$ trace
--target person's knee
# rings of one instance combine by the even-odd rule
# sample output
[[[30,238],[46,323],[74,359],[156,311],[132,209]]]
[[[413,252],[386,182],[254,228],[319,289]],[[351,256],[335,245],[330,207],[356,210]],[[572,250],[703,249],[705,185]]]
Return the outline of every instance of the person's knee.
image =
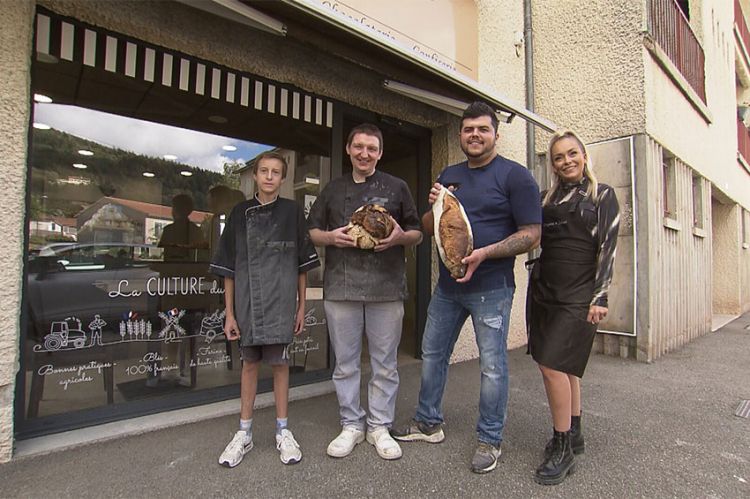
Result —
[[[487,359],[483,361],[480,360],[480,371],[482,376],[486,376],[492,379],[501,379],[505,374],[505,370],[503,364],[499,358],[495,358],[493,359]]]
[[[274,375],[281,375],[285,374],[289,372],[289,365],[285,363],[280,363],[282,364],[273,364],[271,365],[272,371]]]
[[[549,381],[560,381],[567,378],[566,374],[556,370],[547,367],[540,364],[539,368],[544,378]]]
[[[242,369],[243,373],[252,374],[256,373],[258,371],[260,362],[259,360],[250,361],[244,360],[242,364]]]

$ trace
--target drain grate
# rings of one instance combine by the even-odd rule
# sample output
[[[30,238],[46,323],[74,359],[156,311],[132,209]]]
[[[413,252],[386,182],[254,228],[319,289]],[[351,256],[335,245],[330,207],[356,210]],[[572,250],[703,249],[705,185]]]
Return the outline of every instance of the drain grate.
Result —
[[[739,405],[735,413],[735,416],[740,417],[746,418],[750,418],[750,400],[742,400]]]

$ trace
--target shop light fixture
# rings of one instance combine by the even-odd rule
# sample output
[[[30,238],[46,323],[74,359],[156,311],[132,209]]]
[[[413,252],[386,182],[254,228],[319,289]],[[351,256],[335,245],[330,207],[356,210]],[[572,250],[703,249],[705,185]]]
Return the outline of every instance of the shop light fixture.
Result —
[[[173,161],[177,160],[177,156],[172,154],[165,154],[162,158],[169,161]]]
[[[237,0],[178,0],[180,2],[212,14],[270,33],[281,36],[285,36],[287,32],[287,28],[285,24],[272,17],[253,8]]]
[[[469,104],[468,102],[452,98],[402,83],[389,80],[384,80],[383,87],[389,90],[460,117]],[[499,120],[506,123],[510,123],[515,115],[499,110],[495,110]]]
[[[218,124],[224,124],[228,122],[228,120],[226,117],[218,115],[212,115],[208,117],[208,121]]]
[[[237,147],[233,145],[225,145],[221,148],[225,151],[227,151],[232,152],[237,150]]]
[[[180,171],[180,173],[182,176],[189,177],[193,175],[193,172],[186,170],[182,170],[184,171]]]
[[[73,166],[74,168],[81,169],[86,169],[87,167],[87,165],[82,163],[74,163]]]
[[[41,94],[36,94],[35,92],[34,97],[34,101],[38,103],[51,103],[54,101],[49,97],[48,96]]]
[[[92,156],[95,154],[91,151],[87,150],[77,150],[78,154],[84,156]]]
[[[145,171],[147,172],[143,172],[142,174],[144,177],[151,178],[155,177],[155,174],[151,172]]]
[[[52,128],[48,125],[43,123],[38,122],[34,122],[33,124],[33,128],[40,130],[48,130]]]

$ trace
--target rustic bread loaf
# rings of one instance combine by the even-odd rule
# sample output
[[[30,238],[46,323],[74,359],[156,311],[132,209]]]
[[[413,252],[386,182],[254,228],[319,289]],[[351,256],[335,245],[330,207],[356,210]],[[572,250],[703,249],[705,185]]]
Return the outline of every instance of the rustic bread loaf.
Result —
[[[378,244],[380,240],[389,236],[393,229],[393,223],[387,210],[382,206],[375,204],[367,204],[357,209],[352,215],[350,219],[348,234],[355,239],[357,246],[362,249],[372,249]]]
[[[437,246],[441,259],[453,278],[460,278],[465,275],[467,266],[461,263],[462,259],[469,255],[473,250],[473,236],[469,219],[459,201],[447,188],[442,188],[432,208],[434,220],[434,233]]]

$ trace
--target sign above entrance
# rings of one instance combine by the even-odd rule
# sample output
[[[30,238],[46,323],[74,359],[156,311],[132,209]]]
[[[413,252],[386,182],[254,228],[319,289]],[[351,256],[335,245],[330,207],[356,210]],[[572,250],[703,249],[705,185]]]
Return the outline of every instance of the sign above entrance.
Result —
[[[314,3],[328,11],[330,15],[344,18],[360,25],[374,37],[384,38],[394,42],[418,56],[435,63],[446,70],[462,74],[474,80],[478,80],[477,67],[478,44],[477,37],[477,8],[473,1],[435,0],[414,0],[400,3],[397,10],[388,2],[373,2],[369,0],[294,0],[303,3]],[[418,24],[412,21],[419,18]]]
[[[482,86],[475,78],[468,76],[460,70],[459,65],[472,66],[462,61],[461,56],[454,52],[453,59],[436,47],[431,48],[425,43],[416,41],[418,34],[410,32],[402,32],[387,22],[396,17],[396,13],[390,13],[384,17],[376,17],[388,9],[377,2],[367,2],[359,0],[280,0],[285,4],[322,21],[326,24],[380,49],[385,57],[392,57],[409,63],[423,75],[427,74],[432,79],[440,82],[452,93],[487,102],[497,110],[508,114],[508,122],[517,115],[547,131],[553,132],[558,128],[555,123],[527,109],[523,105]],[[418,15],[414,14],[399,21],[418,19],[425,30],[430,29],[434,35],[441,32],[439,27],[431,24],[423,12]],[[434,4],[439,5],[444,0],[436,0]],[[400,3],[398,15],[403,16]],[[412,2],[402,2],[412,8]],[[476,37],[477,30],[475,25],[473,37]],[[477,71],[475,62],[472,70]],[[399,82],[409,85],[409,81]],[[474,49],[475,56],[479,50]],[[357,5],[356,9],[350,5]]]

